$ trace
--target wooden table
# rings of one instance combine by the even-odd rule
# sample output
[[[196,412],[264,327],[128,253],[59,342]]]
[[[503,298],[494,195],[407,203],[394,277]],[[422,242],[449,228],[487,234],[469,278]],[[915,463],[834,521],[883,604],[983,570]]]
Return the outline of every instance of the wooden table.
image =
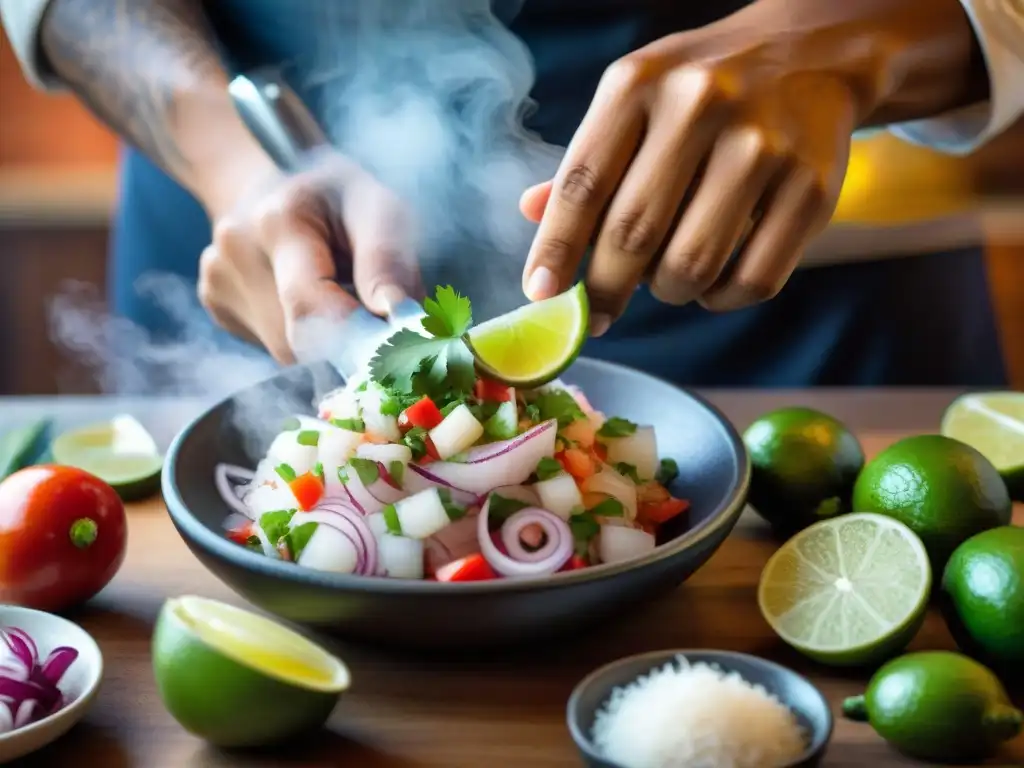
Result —
[[[190,766],[350,766],[357,768],[560,768],[580,765],[564,723],[565,702],[574,684],[593,668],[628,654],[663,648],[722,648],[771,657],[808,675],[833,702],[835,713],[842,698],[861,691],[865,680],[809,664],[776,640],[756,609],[755,591],[760,570],[773,549],[764,525],[748,511],[721,550],[673,596],[643,608],[597,634],[538,649],[529,661],[496,657],[488,662],[429,664],[329,642],[353,668],[354,688],[344,697],[323,737],[274,752],[230,753],[215,750],[184,732],[161,707],[152,678],[149,649],[151,627],[165,597],[188,593],[241,602],[193,559],[174,531],[159,500],[132,506],[128,559],[112,584],[75,618],[97,639],[106,657],[107,673],[100,695],[85,721],[59,742],[25,761],[25,766],[81,766],[163,768]],[[741,428],[760,412],[785,403],[811,403],[843,418],[860,434],[869,456],[904,434],[935,430],[942,410],[954,392],[820,392],[712,393],[712,397]],[[922,765],[898,756],[866,726],[839,719],[826,765],[832,767]],[[62,421],[83,421],[113,407],[103,401],[0,401],[0,416],[55,410]],[[150,403],[118,404],[117,411],[134,410],[165,438],[192,407],[181,403]],[[954,648],[940,617],[931,615],[911,648]],[[1024,765],[1023,736],[1007,746],[993,765]],[[1016,508],[1015,521],[1024,525],[1024,508]]]

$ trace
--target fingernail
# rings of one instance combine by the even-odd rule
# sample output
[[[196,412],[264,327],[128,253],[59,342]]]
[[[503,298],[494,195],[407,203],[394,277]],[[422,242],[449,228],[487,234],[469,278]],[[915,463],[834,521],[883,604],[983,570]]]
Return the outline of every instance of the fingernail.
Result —
[[[390,314],[399,303],[406,298],[405,292],[397,286],[392,284],[383,286],[379,288],[374,292],[372,300],[375,308],[386,312]]]
[[[534,301],[546,299],[556,295],[558,288],[558,281],[553,271],[546,267],[541,266],[534,270],[528,280],[526,293],[529,298]]]
[[[594,337],[599,337],[605,334],[611,326],[611,317],[606,314],[596,314],[591,317],[590,328],[591,335]]]

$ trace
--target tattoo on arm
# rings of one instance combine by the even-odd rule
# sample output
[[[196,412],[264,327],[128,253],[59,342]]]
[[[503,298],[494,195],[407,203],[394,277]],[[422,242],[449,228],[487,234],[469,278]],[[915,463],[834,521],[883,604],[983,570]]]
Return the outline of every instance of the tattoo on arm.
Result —
[[[188,161],[176,139],[174,127],[176,109],[181,95],[225,80],[213,35],[200,0],[51,0],[39,32],[42,49],[54,71],[99,118],[175,176],[188,170]]]

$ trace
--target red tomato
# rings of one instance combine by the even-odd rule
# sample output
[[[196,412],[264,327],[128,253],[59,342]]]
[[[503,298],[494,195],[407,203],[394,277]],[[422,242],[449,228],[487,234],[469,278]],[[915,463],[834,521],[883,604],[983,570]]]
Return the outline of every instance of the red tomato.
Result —
[[[482,554],[477,553],[454,561],[436,570],[435,577],[437,581],[448,582],[481,581],[494,579],[498,576]]]
[[[399,415],[399,425],[407,428],[418,427],[429,430],[440,424],[443,419],[441,412],[429,397],[425,396],[407,408]]]
[[[487,378],[479,377],[474,386],[474,393],[477,398],[482,401],[503,402],[515,400],[515,389],[501,383]]]
[[[122,501],[107,483],[81,469],[51,465],[41,465],[20,470],[0,483],[0,603],[10,603],[48,611],[61,611],[86,601],[108,584],[124,561],[127,537],[127,519]]]

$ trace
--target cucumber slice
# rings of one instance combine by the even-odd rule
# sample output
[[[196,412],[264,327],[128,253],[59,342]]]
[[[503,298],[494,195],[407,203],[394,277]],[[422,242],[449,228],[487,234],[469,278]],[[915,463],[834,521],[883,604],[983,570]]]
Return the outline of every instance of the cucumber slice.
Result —
[[[124,501],[140,500],[156,493],[159,488],[163,459],[153,438],[133,416],[122,415],[116,417],[109,422],[89,425],[59,435],[50,447],[54,463],[77,467],[93,474],[111,485]]]

